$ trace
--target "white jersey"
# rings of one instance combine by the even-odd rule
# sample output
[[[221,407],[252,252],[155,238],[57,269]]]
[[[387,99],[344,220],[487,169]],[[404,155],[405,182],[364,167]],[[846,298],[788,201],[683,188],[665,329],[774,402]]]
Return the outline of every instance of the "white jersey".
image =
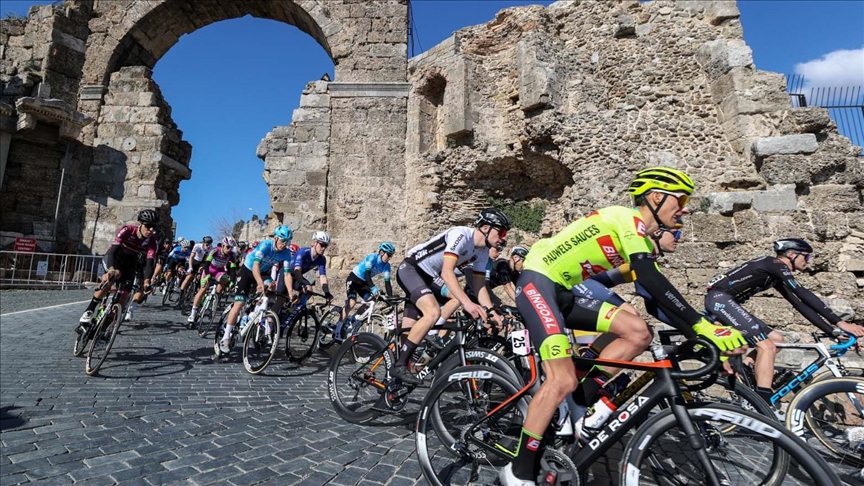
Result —
[[[207,255],[208,251],[204,249],[203,245],[200,243],[196,243],[191,251],[192,261],[197,262],[201,262]],[[190,263],[191,265],[191,260]]]
[[[410,249],[407,254],[407,259],[415,261],[417,266],[430,276],[436,277],[441,274],[445,253],[457,257],[456,268],[467,272],[466,266],[472,265],[481,274],[486,267],[489,259],[487,247],[474,248],[474,228],[468,227],[454,227],[437,235],[425,242]]]

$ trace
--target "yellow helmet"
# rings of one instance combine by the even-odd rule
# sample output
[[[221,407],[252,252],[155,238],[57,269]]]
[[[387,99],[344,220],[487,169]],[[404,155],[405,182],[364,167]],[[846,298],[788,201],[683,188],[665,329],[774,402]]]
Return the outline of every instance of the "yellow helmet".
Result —
[[[638,197],[652,190],[662,191],[672,193],[684,193],[692,196],[695,186],[691,178],[685,173],[679,170],[667,167],[653,167],[639,171],[634,179],[629,186],[628,191],[633,197]]]

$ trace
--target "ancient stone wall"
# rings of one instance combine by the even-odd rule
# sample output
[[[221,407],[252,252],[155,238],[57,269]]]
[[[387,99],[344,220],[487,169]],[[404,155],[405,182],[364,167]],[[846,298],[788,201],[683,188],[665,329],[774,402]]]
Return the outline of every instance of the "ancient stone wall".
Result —
[[[862,250],[862,167],[858,149],[838,135],[825,110],[817,108],[791,109],[783,75],[756,70],[742,34],[738,11],[733,2],[654,1],[592,2],[559,1],[548,7],[506,8],[488,23],[458,31],[450,39],[409,61],[409,81],[413,84],[409,101],[406,170],[409,175],[406,190],[412,222],[408,238],[414,242],[447,225],[469,223],[478,208],[489,204],[488,196],[548,204],[541,232],[514,231],[510,241],[531,243],[598,207],[630,203],[625,190],[635,171],[650,165],[668,165],[688,171],[698,183],[685,231],[685,240],[676,254],[665,259],[670,279],[684,290],[693,304],[700,307],[709,278],[750,258],[770,252],[773,239],[794,235],[816,242],[815,276],[804,275],[801,282],[834,301],[836,309],[864,313],[860,263]],[[755,299],[751,307],[758,313],[777,316],[777,323],[804,324],[775,294]]]

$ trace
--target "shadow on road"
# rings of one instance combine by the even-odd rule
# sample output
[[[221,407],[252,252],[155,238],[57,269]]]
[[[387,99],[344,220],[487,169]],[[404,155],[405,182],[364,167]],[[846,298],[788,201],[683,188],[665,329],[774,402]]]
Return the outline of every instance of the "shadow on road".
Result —
[[[0,407],[0,432],[17,428],[27,423],[27,420],[18,415],[11,414],[10,411],[17,409],[21,407],[9,406]]]

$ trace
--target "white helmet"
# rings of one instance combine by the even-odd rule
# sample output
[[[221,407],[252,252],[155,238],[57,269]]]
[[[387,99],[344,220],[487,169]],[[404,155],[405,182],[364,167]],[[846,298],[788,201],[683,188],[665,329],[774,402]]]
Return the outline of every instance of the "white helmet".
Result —
[[[316,231],[312,236],[312,241],[319,242],[326,246],[330,244],[330,237],[327,232],[321,231]]]
[[[227,236],[223,239],[222,243],[224,247],[225,246],[229,248],[236,246],[236,241],[233,237],[229,236]]]

